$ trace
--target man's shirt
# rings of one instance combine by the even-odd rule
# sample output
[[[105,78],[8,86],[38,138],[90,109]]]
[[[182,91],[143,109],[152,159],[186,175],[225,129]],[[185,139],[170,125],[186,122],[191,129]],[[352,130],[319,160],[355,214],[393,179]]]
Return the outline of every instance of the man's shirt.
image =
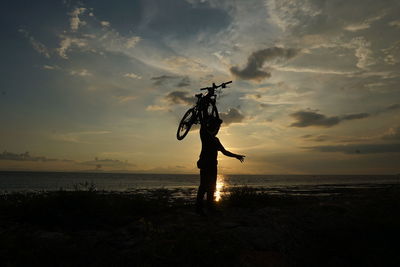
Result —
[[[218,138],[214,136],[207,131],[205,127],[202,126],[200,129],[200,136],[202,144],[202,149],[200,154],[200,158],[197,164],[200,169],[215,166],[217,165],[218,161],[217,162],[218,151],[222,151],[224,149]]]

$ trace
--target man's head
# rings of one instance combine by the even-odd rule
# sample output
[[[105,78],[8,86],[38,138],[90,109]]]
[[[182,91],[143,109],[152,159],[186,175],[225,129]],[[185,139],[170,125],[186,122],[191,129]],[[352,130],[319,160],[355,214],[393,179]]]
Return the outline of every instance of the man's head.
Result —
[[[214,135],[216,135],[218,132],[223,121],[221,119],[213,117],[214,118],[210,118],[207,124],[207,127],[208,131]]]

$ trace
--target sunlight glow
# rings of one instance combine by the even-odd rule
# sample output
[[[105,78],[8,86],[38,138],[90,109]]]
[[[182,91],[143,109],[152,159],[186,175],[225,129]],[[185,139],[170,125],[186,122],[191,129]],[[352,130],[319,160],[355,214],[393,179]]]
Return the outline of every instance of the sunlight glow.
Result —
[[[215,194],[215,201],[217,202],[221,200],[221,196],[223,193],[223,192],[225,185],[225,177],[223,175],[219,174],[217,177],[217,182]]]

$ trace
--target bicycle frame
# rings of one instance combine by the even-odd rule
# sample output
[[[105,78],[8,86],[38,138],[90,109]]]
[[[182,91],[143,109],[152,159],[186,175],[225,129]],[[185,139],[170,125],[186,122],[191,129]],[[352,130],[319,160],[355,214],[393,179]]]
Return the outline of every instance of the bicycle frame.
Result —
[[[193,124],[203,123],[206,116],[209,116],[208,112],[208,108],[211,106],[213,110],[210,114],[215,113],[216,117],[219,118],[218,109],[217,111],[216,102],[216,95],[214,90],[210,90],[206,95],[200,94],[196,94],[197,100],[196,104],[194,107],[196,114],[196,119]]]
[[[177,140],[181,140],[186,136],[190,129],[193,124],[206,124],[209,118],[213,117],[219,119],[219,115],[218,110],[216,104],[216,98],[215,89],[220,88],[226,88],[226,85],[233,81],[229,81],[221,84],[217,86],[214,82],[211,87],[202,88],[199,90],[207,90],[207,93],[205,94],[200,93],[195,95],[197,98],[196,104],[186,112],[181,121],[178,127],[177,136]]]

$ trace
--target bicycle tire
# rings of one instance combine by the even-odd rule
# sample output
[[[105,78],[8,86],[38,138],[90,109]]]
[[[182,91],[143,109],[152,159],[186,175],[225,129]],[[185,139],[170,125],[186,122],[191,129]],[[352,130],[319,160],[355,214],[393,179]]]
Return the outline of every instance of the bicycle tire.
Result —
[[[188,133],[195,120],[195,112],[193,108],[191,108],[185,113],[179,124],[177,132],[177,139],[180,140],[184,139],[185,137]]]

